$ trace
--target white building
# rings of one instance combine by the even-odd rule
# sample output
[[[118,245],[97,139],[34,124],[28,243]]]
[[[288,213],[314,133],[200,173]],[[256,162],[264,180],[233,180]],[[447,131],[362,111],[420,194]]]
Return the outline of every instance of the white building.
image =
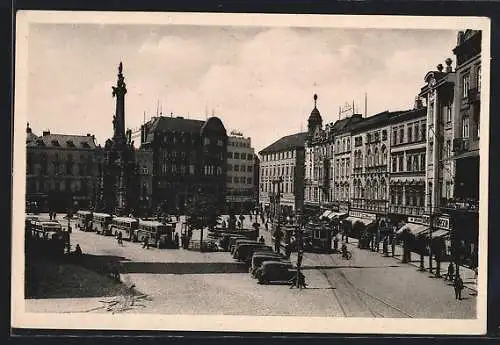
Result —
[[[257,201],[257,197],[255,194],[254,176],[255,162],[255,152],[251,145],[251,141],[250,137],[244,137],[240,132],[232,131],[228,138],[227,153],[227,170],[226,193],[226,205],[227,209],[238,213],[242,212],[246,213],[251,209],[255,208]]]

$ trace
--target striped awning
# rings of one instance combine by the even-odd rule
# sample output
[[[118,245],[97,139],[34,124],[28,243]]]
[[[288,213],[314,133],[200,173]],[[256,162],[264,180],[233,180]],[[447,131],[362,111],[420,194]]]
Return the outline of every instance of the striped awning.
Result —
[[[370,224],[374,222],[373,220],[369,219],[361,218],[350,216],[345,219],[353,224],[357,222],[359,222],[365,225],[365,226]]]
[[[324,211],[322,215],[321,214],[320,218],[324,218],[329,217],[329,216],[332,212],[328,210]]]
[[[442,229],[438,229],[434,231],[433,230],[432,237],[434,238],[441,237],[445,236],[449,234],[449,231],[447,230]]]
[[[429,227],[425,225],[418,224],[412,223],[407,223],[401,227],[401,228],[395,233],[400,234],[405,231],[407,231],[413,235],[415,235],[416,236],[429,229]]]

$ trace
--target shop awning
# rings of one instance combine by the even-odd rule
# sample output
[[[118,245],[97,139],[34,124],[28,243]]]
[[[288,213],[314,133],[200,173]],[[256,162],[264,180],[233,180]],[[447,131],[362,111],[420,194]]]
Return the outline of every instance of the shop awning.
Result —
[[[325,211],[324,211],[322,215],[321,214],[320,218],[324,218],[329,216],[332,212],[328,210],[327,210]]]
[[[434,231],[433,230],[432,237],[435,238],[442,237],[448,235],[450,231],[442,229],[438,229]]]
[[[407,231],[415,236],[429,229],[428,226],[419,224],[411,223],[407,223],[401,227],[401,228],[395,233],[400,234],[405,231]]]
[[[353,224],[357,222],[359,222],[365,225],[365,226],[375,221],[369,219],[361,218],[351,216],[345,219]]]
[[[329,219],[340,218],[346,215],[346,213],[338,212],[331,212],[328,216]]]

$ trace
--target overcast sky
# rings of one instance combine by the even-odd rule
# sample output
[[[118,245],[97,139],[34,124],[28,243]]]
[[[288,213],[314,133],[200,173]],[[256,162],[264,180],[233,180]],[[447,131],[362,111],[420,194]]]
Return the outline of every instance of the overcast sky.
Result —
[[[31,24],[29,35],[28,120],[37,135],[47,128],[53,133],[82,134],[93,133],[101,145],[112,133],[112,119],[115,109],[111,86],[116,83],[117,67],[121,60],[128,91],[126,98],[126,125],[132,129],[141,125],[145,111],[147,119],[155,115],[158,100],[164,113],[204,120],[213,113],[221,118],[227,130],[237,129],[250,137],[257,152],[280,137],[307,129],[307,119],[313,107],[313,94],[318,93],[318,107],[325,123],[337,120],[339,106],[354,100],[360,112],[364,112],[364,92],[368,93],[368,116],[386,110],[411,109],[426,73],[453,55],[457,32],[450,30],[361,30],[305,28],[220,27],[180,26]]]

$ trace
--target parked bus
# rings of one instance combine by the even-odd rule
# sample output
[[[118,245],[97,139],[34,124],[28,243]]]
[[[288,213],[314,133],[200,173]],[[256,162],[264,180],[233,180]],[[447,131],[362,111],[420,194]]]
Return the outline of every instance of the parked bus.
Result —
[[[174,234],[174,228],[172,224],[164,224],[160,222],[156,221],[148,221],[140,220],[139,223],[138,228],[135,232],[133,238],[134,241],[144,242],[145,238],[148,237],[149,245],[155,246],[159,248],[177,248],[177,243],[175,243]]]
[[[92,230],[91,226],[92,218],[92,212],[83,210],[78,210],[76,216],[76,227],[83,231],[90,231]]]
[[[113,217],[111,215],[103,213],[93,213],[91,229],[93,229],[97,234],[110,235],[112,234],[110,230],[110,225]]]
[[[117,236],[120,232],[123,240],[133,240],[134,235],[134,231],[138,228],[139,221],[135,218],[123,217],[113,217],[110,227],[110,231],[113,236]]]

